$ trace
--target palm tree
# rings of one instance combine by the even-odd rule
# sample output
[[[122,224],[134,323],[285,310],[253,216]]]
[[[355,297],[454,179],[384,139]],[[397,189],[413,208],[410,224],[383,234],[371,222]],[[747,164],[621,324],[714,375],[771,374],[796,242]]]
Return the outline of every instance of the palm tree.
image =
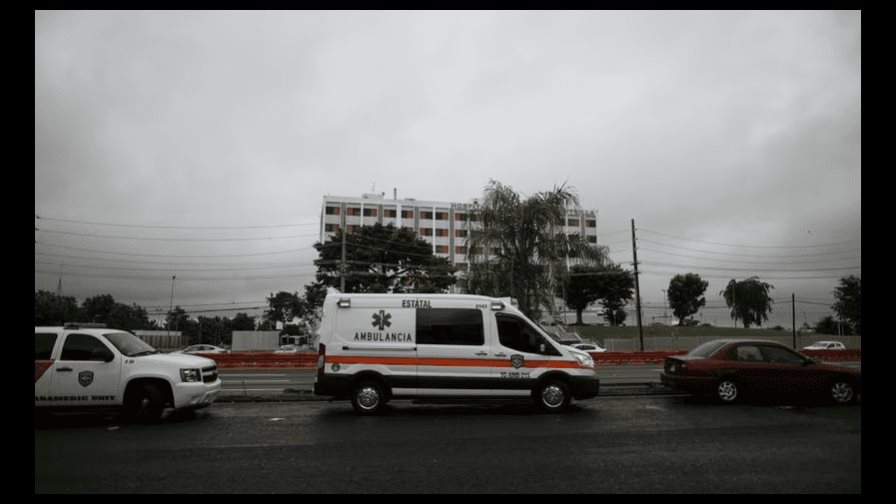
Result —
[[[573,190],[564,184],[551,190],[537,193],[523,200],[511,187],[491,180],[485,189],[482,202],[472,213],[479,225],[468,225],[467,260],[471,265],[467,284],[469,292],[494,296],[507,295],[517,299],[519,309],[531,319],[539,319],[542,306],[552,307],[558,275],[566,268],[566,258],[574,258],[585,264],[603,264],[606,260],[606,248],[590,245],[577,234],[567,236],[564,229],[568,207],[578,207],[578,199]],[[485,290],[477,286],[489,286]]]

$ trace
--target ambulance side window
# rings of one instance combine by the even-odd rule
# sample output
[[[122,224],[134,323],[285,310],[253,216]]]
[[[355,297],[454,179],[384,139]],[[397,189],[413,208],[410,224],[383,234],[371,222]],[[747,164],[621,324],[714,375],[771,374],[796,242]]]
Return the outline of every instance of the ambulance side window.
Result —
[[[558,351],[549,343],[533,328],[522,320],[510,315],[498,313],[496,317],[498,328],[500,344],[506,347],[523,352],[540,354],[545,355],[560,355]]]
[[[484,335],[482,314],[481,310],[472,309],[417,308],[417,344],[468,345],[480,346],[484,344]]]

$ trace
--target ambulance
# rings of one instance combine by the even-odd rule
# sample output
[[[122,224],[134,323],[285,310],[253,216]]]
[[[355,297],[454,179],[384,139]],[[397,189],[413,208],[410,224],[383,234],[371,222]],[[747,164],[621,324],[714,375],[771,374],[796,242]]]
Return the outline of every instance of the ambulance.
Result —
[[[314,393],[319,396],[349,400],[359,415],[379,414],[392,398],[408,398],[448,401],[476,399],[529,399],[545,411],[553,412],[565,410],[572,399],[580,400],[598,396],[599,382],[592,359],[587,353],[558,344],[511,304],[510,300],[471,295],[439,294],[344,294],[329,288],[324,304],[319,334],[319,353]]]

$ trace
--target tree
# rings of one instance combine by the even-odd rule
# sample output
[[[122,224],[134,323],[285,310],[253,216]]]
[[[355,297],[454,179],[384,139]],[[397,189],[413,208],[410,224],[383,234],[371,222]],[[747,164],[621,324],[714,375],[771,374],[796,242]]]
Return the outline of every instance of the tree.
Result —
[[[255,329],[255,318],[250,316],[245,313],[240,312],[235,315],[231,322],[231,329],[234,331],[251,331]]]
[[[86,319],[82,322],[101,323],[106,323],[108,317],[113,308],[116,304],[113,297],[109,294],[103,294],[90,297],[85,299],[82,304],[82,316]]]
[[[232,322],[229,318],[219,316],[211,317],[197,316],[199,336],[199,343],[209,343],[217,345],[232,343]]]
[[[564,280],[560,294],[567,306],[576,311],[576,323],[582,325],[582,313],[586,308],[600,297],[601,281],[599,274],[603,269],[594,267],[581,265],[576,265],[571,268],[569,273]]]
[[[829,315],[815,323],[815,332],[819,334],[839,334],[843,331],[843,334],[849,335],[849,327],[845,327],[834,319],[835,318]]]
[[[80,317],[77,301],[73,296],[60,296],[52,292],[44,290],[39,290],[35,292],[35,326],[49,326],[62,325],[66,322],[73,321],[78,321]]]
[[[837,314],[840,320],[845,321],[853,329],[856,334],[861,335],[861,278],[851,275],[840,279],[839,286],[835,289],[834,294],[836,301],[832,307]]]
[[[591,246],[579,234],[567,235],[565,229],[567,209],[578,206],[578,200],[573,190],[564,185],[523,199],[510,187],[491,180],[485,189],[482,201],[470,214],[478,221],[478,226],[468,225],[467,258],[473,275],[489,275],[489,279],[471,278],[468,284],[474,286],[470,293],[483,294],[479,286],[502,287],[502,294],[516,298],[520,310],[534,320],[540,319],[541,306],[552,306],[558,275],[565,267],[567,258],[575,258],[585,265],[603,264],[607,255],[603,248]],[[488,267],[477,267],[485,263]],[[497,274],[504,278],[493,278]]]
[[[114,303],[106,317],[103,321],[107,327],[121,329],[129,331],[140,329],[151,329],[153,326],[149,319],[147,311],[142,307],[136,304],[130,306],[120,303]]]
[[[267,299],[270,308],[264,312],[264,320],[276,327],[277,322],[285,324],[291,321],[293,318],[301,316],[304,311],[303,300],[295,293],[280,291],[276,295],[272,293]]]
[[[378,223],[371,226],[362,226],[345,235],[345,292],[375,292],[416,293],[445,292],[455,281],[454,275],[455,269],[446,258],[436,257],[433,253],[432,245],[417,237],[413,230],[406,228],[397,228],[392,224],[385,226]],[[314,243],[320,257],[314,262],[318,269],[316,280],[324,286],[340,287],[342,262],[341,258],[342,250],[343,230],[339,229],[326,243]]]
[[[626,270],[616,264],[610,264],[604,267],[599,277],[598,297],[603,308],[602,315],[614,326],[622,324],[626,318],[626,314],[623,308],[634,296],[634,277],[631,271]]]
[[[675,275],[671,280],[667,292],[669,304],[673,311],[673,315],[678,318],[679,322],[682,326],[686,324],[685,319],[698,312],[701,307],[705,306],[706,300],[703,296],[708,286],[708,282],[702,279],[698,274],[689,273],[684,275]]]
[[[768,314],[772,311],[771,307],[773,301],[768,294],[774,287],[766,282],[762,282],[755,276],[739,282],[733,279],[728,284],[725,290],[721,291],[719,295],[723,295],[727,305],[731,310],[731,315],[735,322],[739,319],[743,320],[744,327],[748,328],[752,325],[760,325],[764,321],[768,321]]]

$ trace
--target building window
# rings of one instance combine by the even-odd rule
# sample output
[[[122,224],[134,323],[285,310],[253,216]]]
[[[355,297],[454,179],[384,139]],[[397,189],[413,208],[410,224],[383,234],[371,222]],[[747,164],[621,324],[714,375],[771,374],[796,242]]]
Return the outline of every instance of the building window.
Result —
[[[433,213],[428,211],[421,211],[420,213],[420,217],[421,219],[425,219],[432,220],[433,218]]]
[[[455,254],[466,254],[466,247],[464,246],[456,246],[455,249]]]
[[[465,237],[468,235],[468,231],[464,229],[455,229],[455,237]]]
[[[384,217],[389,218],[395,218],[397,215],[397,211],[394,209],[384,209],[384,214],[383,212]]]
[[[432,229],[430,228],[421,228],[420,231],[420,235],[423,236],[432,236]]]
[[[360,226],[356,225],[347,225],[346,228],[346,233],[352,233]]]
[[[435,216],[436,220],[448,220],[449,216],[448,212],[436,212]]]
[[[329,224],[325,224],[325,232],[335,232],[339,230],[340,226],[339,224],[327,223]]]
[[[328,215],[340,215],[340,207],[336,207],[328,206],[326,207],[325,208],[325,214]]]
[[[586,237],[588,243],[597,243],[597,237],[592,235]]]
[[[363,216],[368,217],[376,217],[377,215],[377,209],[375,208],[365,208],[363,211]]]
[[[349,207],[347,210],[346,215],[351,216],[356,216],[360,215],[360,208]]]
[[[435,250],[436,253],[442,253],[447,254],[448,252],[448,246],[446,245],[436,245]]]
[[[586,227],[591,228],[596,228],[596,220],[592,219],[587,219],[586,222]]]
[[[415,232],[414,228],[405,226],[403,226],[402,225],[401,230],[409,232],[413,234]]]
[[[578,227],[579,225],[579,219],[575,218],[570,218],[567,225],[571,227]]]
[[[401,215],[402,218],[413,219],[414,215],[413,210],[402,210]]]
[[[447,229],[441,228],[437,228],[436,231],[436,236],[446,237],[449,236],[449,230]]]
[[[466,219],[466,215],[467,214],[458,212],[456,213],[455,214],[455,220],[460,221],[462,221]]]

